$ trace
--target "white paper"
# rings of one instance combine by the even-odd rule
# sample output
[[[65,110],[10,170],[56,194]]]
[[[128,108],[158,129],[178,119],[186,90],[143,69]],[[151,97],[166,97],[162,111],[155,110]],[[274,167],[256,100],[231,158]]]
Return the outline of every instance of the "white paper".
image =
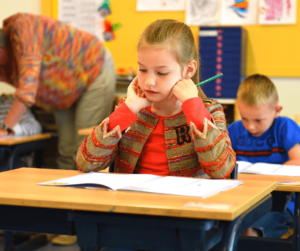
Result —
[[[137,11],[181,11],[185,10],[185,1],[187,0],[137,0]]]
[[[100,14],[98,10],[102,4],[104,0],[59,0],[58,5],[58,20],[71,25],[76,28],[86,31],[96,36],[101,40],[103,40],[103,35],[104,27],[103,23],[104,19]]]
[[[258,0],[246,0],[242,1],[242,0],[238,1],[232,0],[223,0],[222,3],[221,20],[221,24],[228,25],[236,25],[257,24],[258,6]]]
[[[300,166],[283,165],[277,164],[273,164],[261,163],[251,164],[250,162],[242,161],[237,161],[238,167],[238,172],[241,173],[256,174],[267,175],[288,176],[294,176],[299,177],[300,175]]]
[[[244,172],[247,172],[261,174],[271,175],[272,174],[277,170],[283,166],[279,164],[274,164],[260,163],[256,163],[244,170]]]
[[[126,174],[124,177],[124,174],[113,174],[105,173],[92,172],[83,174],[66,178],[64,178],[47,182],[39,183],[37,185],[59,185],[63,186],[82,185],[94,185],[92,184],[105,186],[110,189],[115,190],[131,185],[137,185],[140,183],[146,182],[155,179],[160,178],[159,176],[147,174],[143,175],[133,174]]]
[[[297,1],[295,0],[260,0],[259,11],[259,23],[262,24],[296,24],[297,16]]]
[[[213,25],[220,24],[221,14],[221,5],[222,1],[220,0],[209,0],[211,1],[203,0],[187,0],[186,17],[186,24],[191,25]]]
[[[238,165],[238,173],[242,172],[243,171],[247,168],[251,166],[252,165],[253,165],[252,163],[245,161],[236,161],[236,162]]]
[[[293,166],[287,165],[283,165],[280,169],[276,170],[272,175],[289,176],[300,176],[300,166]]]
[[[242,181],[236,180],[201,179],[199,178],[174,177],[170,176],[164,177],[148,174],[124,174],[102,173],[93,172],[71,177],[40,183],[37,185],[62,186],[75,186],[91,188],[95,185],[108,187],[113,190],[118,190],[133,191],[154,193],[186,196],[199,197],[203,198],[242,184]]]

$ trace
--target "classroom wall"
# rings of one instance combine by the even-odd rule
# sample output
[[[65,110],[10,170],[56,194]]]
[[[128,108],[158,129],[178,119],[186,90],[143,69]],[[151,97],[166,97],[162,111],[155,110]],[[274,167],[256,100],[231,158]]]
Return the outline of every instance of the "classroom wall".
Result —
[[[286,26],[244,26],[248,31],[247,63],[248,67],[247,72],[248,75],[257,72],[269,75],[278,89],[280,102],[284,107],[282,113],[283,115],[300,114],[300,100],[298,96],[300,92],[300,63],[299,59],[300,55],[300,49],[297,38],[300,40],[300,21],[296,25]],[[137,52],[136,48],[139,36],[146,25],[155,20],[161,18],[172,18],[184,21],[185,16],[184,12],[136,12],[135,8],[136,4],[136,0],[111,0],[113,14],[111,18],[111,22],[121,22],[123,27],[116,31],[116,40],[110,43],[109,46],[116,64],[116,68],[123,67],[136,67]],[[2,27],[2,20],[11,15],[17,12],[27,12],[39,14],[45,14],[49,16],[57,16],[57,0],[0,0],[0,27]],[[0,82],[0,94],[6,92],[13,92],[14,88]],[[273,61],[276,63],[281,62],[282,70],[263,63]],[[198,27],[191,27],[194,34],[197,38]],[[286,67],[289,62],[294,64],[290,71]],[[268,74],[274,72],[273,67],[283,74]],[[300,3],[298,6],[298,15],[300,15]],[[268,46],[272,48],[271,52],[267,50]],[[268,39],[268,42],[262,42]],[[265,69],[264,73],[261,69]]]
[[[0,28],[2,28],[2,23],[4,19],[18,12],[27,12],[36,14],[40,14],[41,12],[41,7],[40,0],[0,0]],[[15,88],[3,82],[0,82],[0,95],[3,93],[13,93],[15,90]]]

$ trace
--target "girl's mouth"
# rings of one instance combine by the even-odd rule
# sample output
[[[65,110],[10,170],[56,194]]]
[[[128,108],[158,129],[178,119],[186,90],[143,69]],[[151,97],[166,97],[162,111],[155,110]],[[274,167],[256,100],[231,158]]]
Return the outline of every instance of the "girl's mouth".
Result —
[[[152,95],[157,94],[159,93],[157,92],[156,92],[149,90],[145,90],[145,92]]]

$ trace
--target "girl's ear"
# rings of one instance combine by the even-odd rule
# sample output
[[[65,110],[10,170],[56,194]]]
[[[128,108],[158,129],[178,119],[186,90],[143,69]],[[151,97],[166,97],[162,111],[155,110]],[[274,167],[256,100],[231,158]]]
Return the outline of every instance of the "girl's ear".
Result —
[[[183,78],[187,79],[191,79],[195,73],[197,69],[197,62],[194,60],[192,60],[188,62],[184,68],[183,77]]]

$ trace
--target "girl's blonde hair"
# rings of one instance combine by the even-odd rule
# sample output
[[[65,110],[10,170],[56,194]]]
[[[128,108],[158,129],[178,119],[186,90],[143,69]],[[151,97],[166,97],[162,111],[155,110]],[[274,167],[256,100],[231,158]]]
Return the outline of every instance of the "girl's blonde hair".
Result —
[[[238,89],[237,96],[238,99],[248,105],[253,106],[258,106],[262,104],[265,104],[271,101],[273,105],[279,101],[277,90],[276,87],[272,81],[266,76],[264,75],[256,74],[248,77],[241,83]]]
[[[190,28],[185,24],[181,22],[175,20],[167,19],[163,19],[155,21],[146,27],[146,28],[143,32],[139,41],[138,48],[150,46],[160,46],[169,50],[174,56],[176,60],[182,68],[189,62],[194,59],[197,63],[197,69],[192,79],[195,84],[199,84],[199,67],[200,67],[198,50],[195,44],[195,40]],[[200,87],[198,87],[198,95],[202,98],[206,98],[206,96]]]

